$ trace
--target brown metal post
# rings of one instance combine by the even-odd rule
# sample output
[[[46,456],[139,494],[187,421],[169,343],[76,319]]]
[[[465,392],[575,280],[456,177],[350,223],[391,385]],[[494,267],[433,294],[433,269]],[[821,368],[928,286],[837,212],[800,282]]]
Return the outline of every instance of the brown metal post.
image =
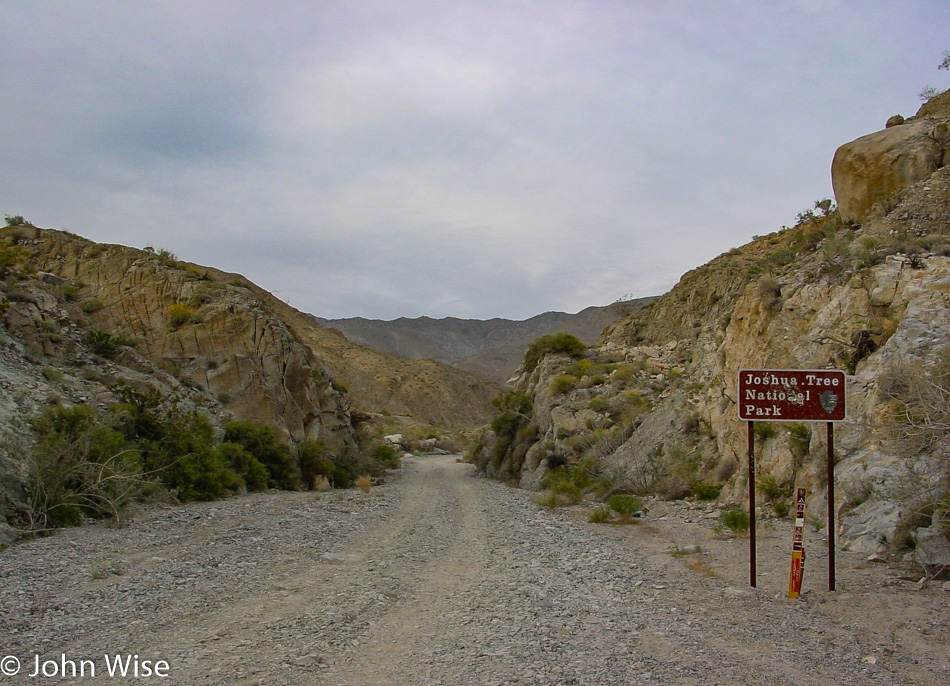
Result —
[[[754,421],[748,421],[748,474],[749,496],[749,506],[750,528],[749,534],[750,550],[750,558],[749,562],[750,568],[750,587],[756,587],[756,526],[755,503],[755,470],[754,447]]]
[[[827,464],[827,498],[828,502],[827,509],[828,567],[828,585],[829,591],[835,591],[835,553],[836,547],[835,540],[836,536],[835,513],[834,468],[834,422],[827,422],[827,443],[828,447]]]

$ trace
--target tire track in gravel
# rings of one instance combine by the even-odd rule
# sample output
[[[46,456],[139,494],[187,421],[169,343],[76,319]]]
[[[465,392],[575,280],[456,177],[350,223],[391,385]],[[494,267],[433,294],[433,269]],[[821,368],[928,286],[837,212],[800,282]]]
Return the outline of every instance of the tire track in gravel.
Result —
[[[412,498],[438,499],[430,530],[437,542],[429,541],[427,545],[431,553],[416,572],[415,584],[393,609],[379,617],[366,639],[353,654],[346,656],[346,664],[350,665],[334,683],[362,686],[391,683],[394,664],[416,661],[416,653],[426,650],[425,638],[442,631],[445,611],[485,572],[484,536],[486,527],[486,515],[471,483],[466,483],[463,475],[471,470],[471,466],[441,460],[427,465],[415,493],[407,494]]]
[[[294,674],[309,672],[307,684],[315,677],[312,668],[328,660],[348,664],[384,665],[416,643],[410,636],[434,616],[433,609],[441,597],[453,593],[463,581],[477,573],[481,514],[477,499],[461,476],[473,467],[456,463],[455,457],[408,462],[395,511],[370,523],[336,550],[275,561],[268,588],[207,613],[198,609],[187,618],[187,630],[175,629],[153,638],[157,644],[177,644],[181,653],[192,645],[204,645],[213,650],[215,674],[249,673],[258,678],[272,677],[282,683],[293,683]],[[354,644],[367,640],[366,655],[349,655]],[[202,676],[200,668],[188,677],[198,681]],[[364,675],[350,683],[364,683]],[[255,658],[248,659],[251,645]]]
[[[850,686],[949,683],[950,666],[936,632],[932,650],[908,652],[865,629],[858,612],[841,613],[847,597],[813,591],[805,602],[790,602],[770,591],[745,589],[743,566],[723,567],[723,577],[698,575],[668,553],[670,544],[693,540],[677,525],[651,512],[652,524],[619,528],[583,523],[582,513],[539,509],[525,492],[471,476],[472,465],[456,463],[456,455],[407,459],[401,476],[373,492],[271,493],[144,513],[127,528],[83,527],[4,550],[0,575],[0,654],[84,657],[126,651],[168,660],[173,670],[166,684],[253,686],[493,685],[578,686],[750,684],[776,686],[832,683]],[[855,587],[851,597],[871,607],[919,598],[906,620],[922,631],[941,632],[950,596],[933,590],[879,597],[878,580],[843,574]],[[124,569],[112,578],[89,578],[91,566],[104,552],[122,561]],[[718,568],[714,542],[704,557]],[[106,679],[84,679],[83,684],[114,683]],[[20,674],[10,684],[33,683]]]

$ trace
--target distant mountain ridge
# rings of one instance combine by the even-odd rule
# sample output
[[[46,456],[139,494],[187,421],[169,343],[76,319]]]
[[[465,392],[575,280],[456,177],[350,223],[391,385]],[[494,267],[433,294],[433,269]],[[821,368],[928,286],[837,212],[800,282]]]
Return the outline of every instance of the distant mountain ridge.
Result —
[[[616,302],[610,305],[589,307],[575,314],[560,312],[547,312],[522,321],[497,318],[487,320],[463,319],[452,317],[436,319],[430,317],[402,318],[387,321],[362,318],[325,319],[317,318],[319,325],[336,329],[351,341],[385,353],[411,360],[431,359],[448,364],[500,383],[507,381],[519,367],[526,346],[540,336],[557,332],[571,333],[586,343],[595,344],[604,328],[640,309],[655,298]]]

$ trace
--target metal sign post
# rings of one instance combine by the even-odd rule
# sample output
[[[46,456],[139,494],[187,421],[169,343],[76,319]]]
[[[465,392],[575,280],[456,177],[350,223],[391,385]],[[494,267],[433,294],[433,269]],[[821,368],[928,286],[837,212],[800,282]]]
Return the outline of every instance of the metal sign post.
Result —
[[[833,423],[846,418],[845,372],[838,370],[749,370],[738,371],[738,419],[748,422],[750,539],[750,586],[756,587],[754,428],[754,421],[826,421],[828,442],[827,477],[828,520],[827,524],[829,568],[828,577],[829,590],[835,590],[834,452]]]
[[[828,591],[835,591],[835,570],[836,536],[834,494],[834,423],[829,421],[827,425],[827,528],[828,554]]]
[[[750,551],[749,556],[750,564],[750,586],[756,588],[756,529],[755,506],[755,482],[754,437],[754,422],[748,421],[748,470],[749,514],[750,522],[749,537]]]

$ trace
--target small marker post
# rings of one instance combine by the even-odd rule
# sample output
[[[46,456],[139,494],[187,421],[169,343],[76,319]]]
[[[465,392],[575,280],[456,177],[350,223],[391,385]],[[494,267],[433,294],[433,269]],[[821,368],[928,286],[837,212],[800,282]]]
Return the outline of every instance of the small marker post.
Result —
[[[805,521],[805,511],[806,489],[798,487],[796,497],[796,508],[793,535],[793,544],[788,596],[790,598],[798,598],[800,594],[803,578],[805,555],[803,540]]]

